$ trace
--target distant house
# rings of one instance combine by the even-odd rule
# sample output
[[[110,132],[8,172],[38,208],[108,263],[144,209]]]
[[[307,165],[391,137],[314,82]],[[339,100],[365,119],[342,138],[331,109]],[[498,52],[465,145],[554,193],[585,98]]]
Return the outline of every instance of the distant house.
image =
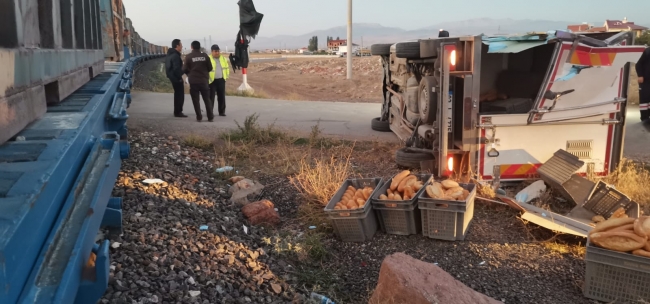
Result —
[[[304,47],[300,49],[299,48],[298,53],[302,54],[309,51],[308,48]]]
[[[347,53],[348,49],[347,43],[342,45],[340,45],[338,50],[337,54],[341,55],[342,54]],[[356,44],[352,43],[352,51],[353,55],[355,55],[359,53],[359,46]]]
[[[586,23],[575,25],[571,25],[567,26],[567,29],[573,32],[614,32],[631,31],[635,33],[636,37],[640,37],[643,32],[649,28],[643,26],[637,25],[633,22],[629,22],[626,17],[622,20],[606,20],[602,27],[595,27],[591,25]]]
[[[330,53],[335,53],[339,51],[339,47],[346,44],[347,40],[330,40],[327,44],[329,54]]]

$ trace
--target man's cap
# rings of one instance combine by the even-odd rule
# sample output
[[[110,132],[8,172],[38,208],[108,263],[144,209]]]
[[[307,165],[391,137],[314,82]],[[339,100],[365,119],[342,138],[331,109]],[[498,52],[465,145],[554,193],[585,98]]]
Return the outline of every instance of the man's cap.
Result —
[[[218,51],[220,50],[219,46],[215,44],[211,46],[211,50]]]

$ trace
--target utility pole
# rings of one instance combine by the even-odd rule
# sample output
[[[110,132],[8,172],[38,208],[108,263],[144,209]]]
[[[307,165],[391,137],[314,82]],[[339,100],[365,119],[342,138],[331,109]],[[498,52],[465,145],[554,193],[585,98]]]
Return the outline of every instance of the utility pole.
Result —
[[[348,10],[347,33],[347,79],[351,80],[352,78],[352,53],[351,51],[353,46],[352,39],[352,0],[348,0]]]
[[[212,45],[211,34],[209,37],[210,47]],[[207,49],[207,48],[206,47],[206,49]]]

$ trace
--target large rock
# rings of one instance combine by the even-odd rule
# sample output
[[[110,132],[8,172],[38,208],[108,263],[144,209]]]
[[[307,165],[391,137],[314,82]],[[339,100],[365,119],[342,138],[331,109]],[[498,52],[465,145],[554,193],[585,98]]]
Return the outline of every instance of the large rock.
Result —
[[[415,259],[403,253],[396,253],[385,258],[381,267],[377,286],[368,304],[381,304],[398,303],[421,304],[429,303],[444,304],[490,304],[503,303],[475,291],[458,281],[440,268],[438,266]]]
[[[229,192],[231,195],[231,202],[240,204],[245,205],[250,203],[249,199],[253,199],[261,193],[264,187],[261,183],[247,179],[242,179],[233,184],[234,185],[230,187]]]
[[[246,218],[247,218],[251,225],[267,224],[271,225],[275,225],[279,223],[280,219],[278,213],[275,211],[273,203],[267,200],[260,201],[248,204],[242,207],[242,212]]]

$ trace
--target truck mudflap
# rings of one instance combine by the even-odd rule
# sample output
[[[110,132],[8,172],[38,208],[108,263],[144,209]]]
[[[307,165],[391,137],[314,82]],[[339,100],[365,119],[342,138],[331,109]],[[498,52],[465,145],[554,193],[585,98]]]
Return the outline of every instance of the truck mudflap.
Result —
[[[595,225],[592,219],[598,214],[606,219],[610,218],[617,209],[623,208],[629,218],[639,218],[639,205],[621,192],[601,181],[596,183],[575,173],[584,163],[575,156],[563,150],[558,150],[555,155],[538,169],[538,173],[544,182],[549,185],[566,199],[571,201],[577,205],[567,214],[563,215],[526,203],[521,202],[504,197],[498,197],[510,205],[514,203],[522,208],[514,208],[524,212],[520,218],[551,230],[583,237],[587,237],[589,232]]]

